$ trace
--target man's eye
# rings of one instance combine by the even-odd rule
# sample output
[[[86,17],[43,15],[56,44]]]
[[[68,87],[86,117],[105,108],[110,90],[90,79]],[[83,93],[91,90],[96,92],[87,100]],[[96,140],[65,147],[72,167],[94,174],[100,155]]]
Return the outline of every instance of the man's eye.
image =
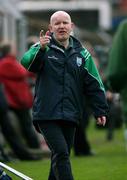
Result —
[[[68,22],[63,22],[63,24],[68,24]]]
[[[60,24],[61,23],[57,23],[55,24],[56,26]]]

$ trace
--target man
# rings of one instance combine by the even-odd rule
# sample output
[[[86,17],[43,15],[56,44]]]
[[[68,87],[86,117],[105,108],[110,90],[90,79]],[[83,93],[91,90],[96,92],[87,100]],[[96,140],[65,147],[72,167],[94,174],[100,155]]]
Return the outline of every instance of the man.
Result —
[[[33,121],[35,125],[40,131],[43,134],[52,154],[51,157],[51,167],[49,176],[48,180],[73,180],[73,177],[69,157],[70,151],[73,144],[74,135],[76,126],[82,117],[83,111],[83,97],[85,93],[90,99],[92,103],[94,114],[97,120],[97,123],[101,125],[105,125],[106,121],[107,109],[107,104],[105,98],[103,85],[100,78],[96,68],[93,62],[92,58],[87,50],[83,48],[80,42],[70,35],[73,29],[73,23],[71,22],[71,18],[69,14],[63,11],[57,11],[51,16],[50,21],[49,27],[50,33],[46,33],[46,35],[40,35],[40,42],[31,47],[30,50],[25,53],[21,61],[22,65],[29,70],[37,73],[37,78],[35,90],[35,96],[33,108]]]
[[[121,97],[122,103],[123,119],[125,121],[126,127],[127,128],[127,91],[127,78],[126,80],[127,74],[127,19],[120,23],[113,39],[112,47],[111,48],[109,57],[109,61],[107,71],[107,79],[108,83],[114,92],[120,93]],[[127,133],[127,129],[126,130],[126,135]]]

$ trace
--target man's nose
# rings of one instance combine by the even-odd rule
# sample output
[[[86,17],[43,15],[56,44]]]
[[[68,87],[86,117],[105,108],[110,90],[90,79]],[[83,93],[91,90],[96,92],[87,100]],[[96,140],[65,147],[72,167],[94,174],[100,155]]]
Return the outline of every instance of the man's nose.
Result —
[[[61,28],[65,26],[64,25],[63,23],[60,23],[60,26]]]

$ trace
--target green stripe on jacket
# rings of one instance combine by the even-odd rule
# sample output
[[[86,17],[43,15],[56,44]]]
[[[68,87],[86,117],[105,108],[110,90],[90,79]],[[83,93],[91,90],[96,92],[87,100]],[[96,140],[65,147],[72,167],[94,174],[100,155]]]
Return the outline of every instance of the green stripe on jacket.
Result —
[[[24,55],[21,60],[21,64],[27,69],[29,69],[30,65],[32,64],[36,57],[36,56],[40,49],[41,48],[40,43],[33,45]],[[46,45],[46,50],[45,48],[44,52],[47,52],[49,49],[48,45],[47,47]]]
[[[96,66],[95,65],[95,64],[92,57],[91,56],[89,52],[85,49],[81,51],[82,56],[85,58],[85,63],[84,67],[88,72],[91,76],[97,80],[99,84],[101,89],[104,91],[105,91],[105,89],[100,76]]]
[[[39,44],[35,46],[34,45],[25,53],[21,60],[21,64],[27,69],[28,69],[30,65],[34,60],[35,59],[37,54],[40,49],[40,44]]]

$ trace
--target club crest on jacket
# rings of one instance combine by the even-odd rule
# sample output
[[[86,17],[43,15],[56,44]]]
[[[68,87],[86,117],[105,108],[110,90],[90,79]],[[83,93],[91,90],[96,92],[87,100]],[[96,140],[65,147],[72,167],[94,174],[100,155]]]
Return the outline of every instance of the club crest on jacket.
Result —
[[[77,56],[76,62],[78,67],[80,67],[82,64],[82,58],[78,57]]]

